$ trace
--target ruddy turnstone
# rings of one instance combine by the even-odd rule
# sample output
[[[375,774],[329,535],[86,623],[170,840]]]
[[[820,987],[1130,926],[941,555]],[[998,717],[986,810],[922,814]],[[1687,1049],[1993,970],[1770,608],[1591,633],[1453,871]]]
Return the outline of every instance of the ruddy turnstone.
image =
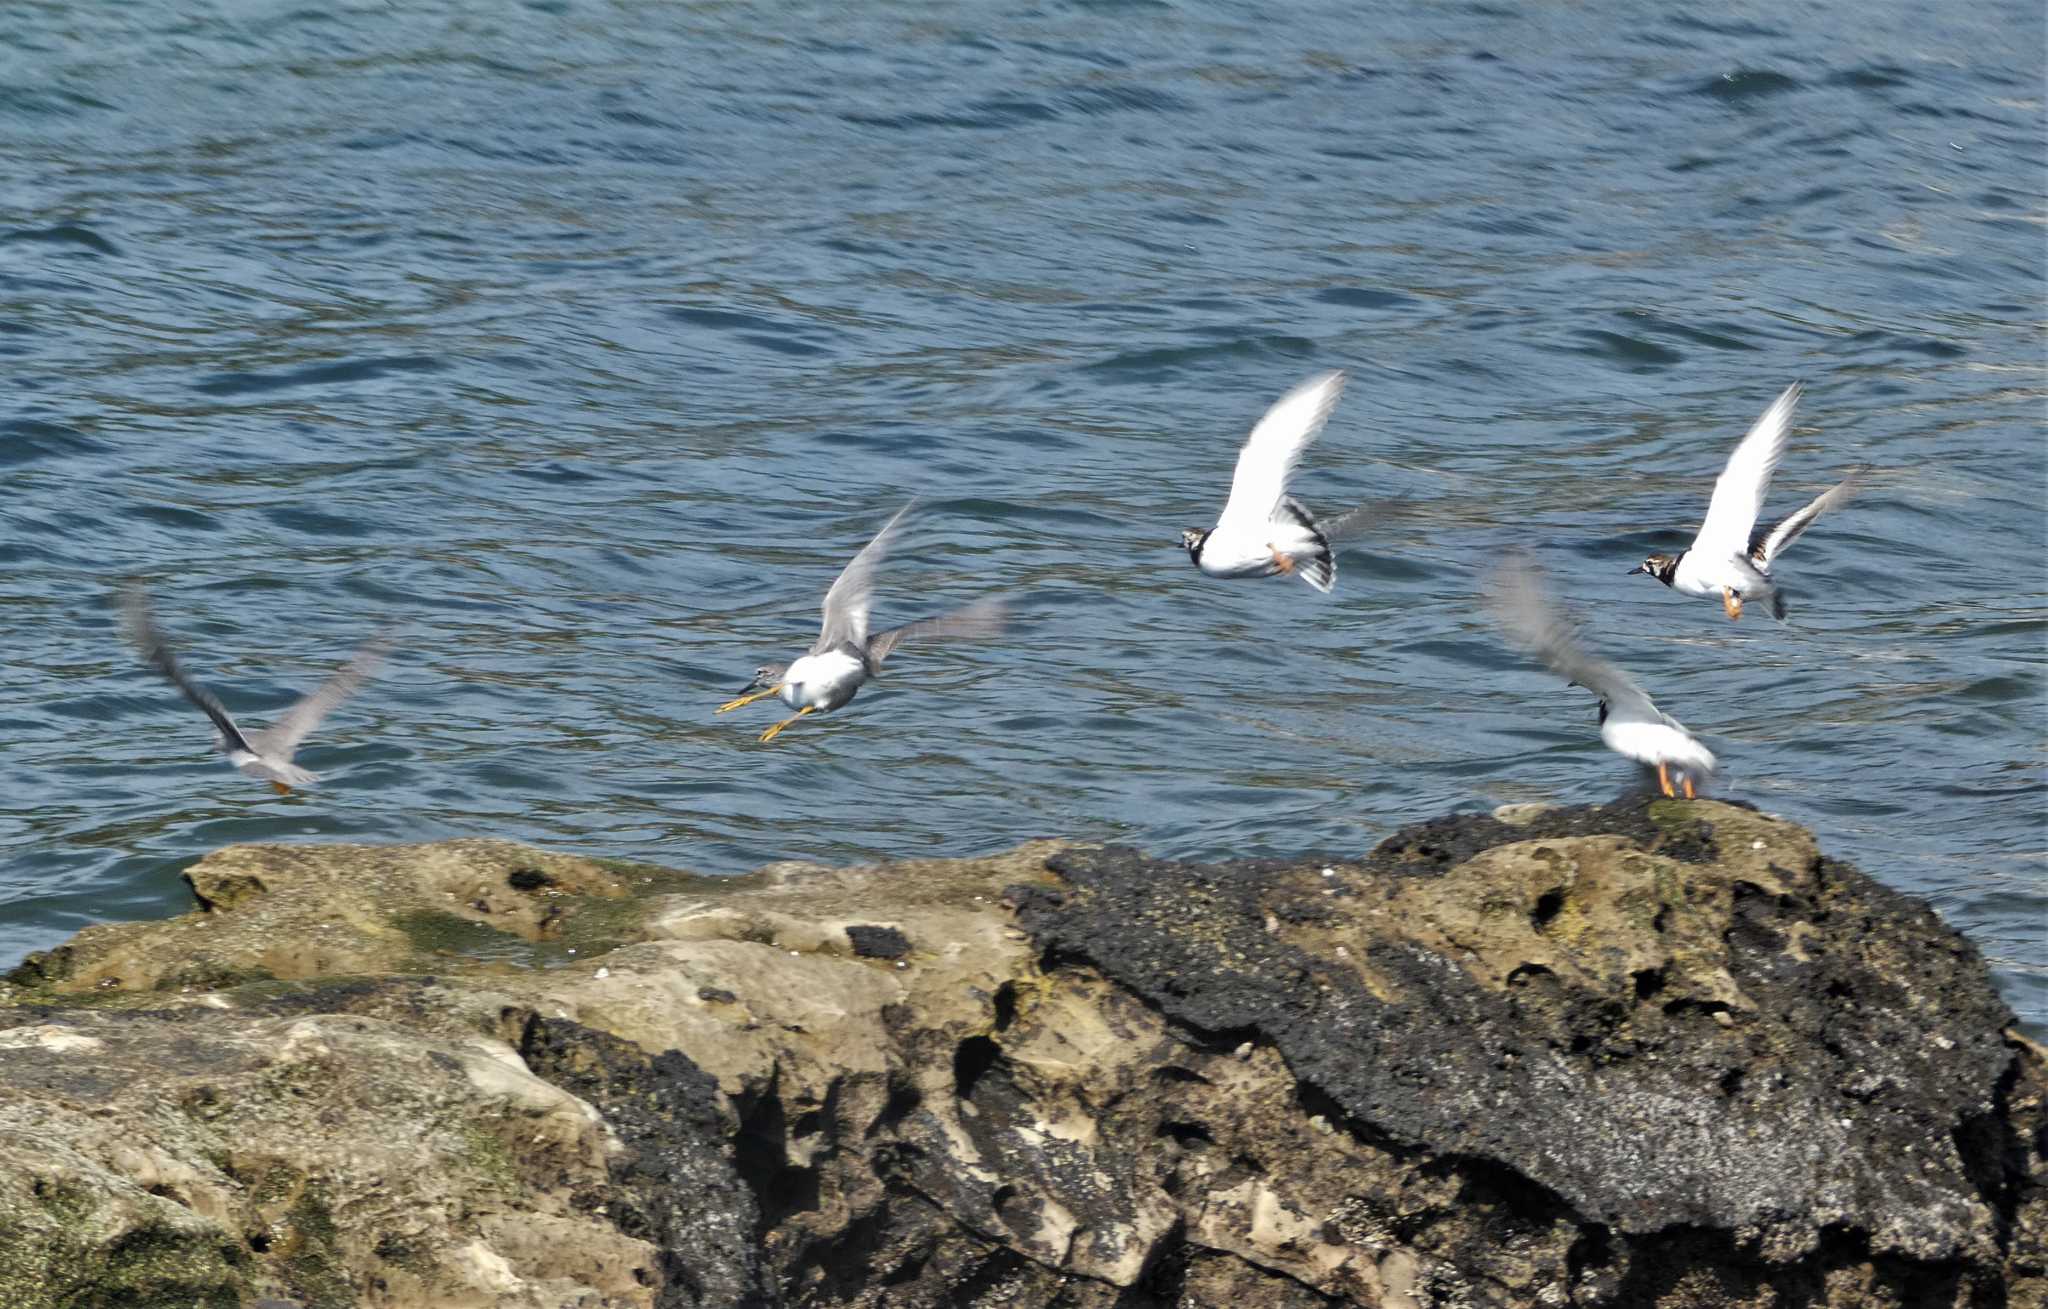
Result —
[[[1598,696],[1601,739],[1612,751],[1656,771],[1664,795],[1676,796],[1672,775],[1676,771],[1686,799],[1695,798],[1696,784],[1709,778],[1717,765],[1714,756],[1681,723],[1659,710],[1646,692],[1621,669],[1592,655],[1580,643],[1574,623],[1552,602],[1540,573],[1522,555],[1512,555],[1499,567],[1488,588],[1490,604],[1498,621],[1513,640],[1560,675]]]
[[[1347,376],[1339,370],[1311,376],[1277,401],[1254,427],[1240,452],[1229,498],[1213,529],[1183,531],[1180,542],[1200,571],[1220,578],[1295,574],[1322,593],[1332,590],[1336,568],[1329,541],[1306,507],[1287,493],[1287,483],[1302,453],[1323,427],[1342,392]]]
[[[147,594],[139,584],[130,584],[120,596],[124,630],[145,660],[212,721],[216,729],[216,745],[232,766],[249,776],[267,781],[280,794],[318,784],[318,776],[292,762],[297,748],[324,717],[350,697],[381,662],[390,648],[387,635],[381,632],[359,648],[355,655],[316,690],[296,703],[269,728],[244,733],[215,696],[184,674],[163,631],[156,625]]]
[[[758,739],[766,743],[806,715],[834,710],[851,700],[866,681],[878,675],[883,662],[897,646],[912,638],[993,636],[1002,629],[1005,608],[1000,601],[983,601],[952,613],[869,635],[869,610],[875,572],[910,505],[905,505],[847,565],[824,597],[821,633],[808,652],[790,664],[767,664],[756,670],[743,695],[718,707],[717,713],[725,713],[769,696],[778,696],[797,713],[767,728]]]
[[[1770,599],[1773,616],[1782,620],[1787,613],[1785,599],[1770,577],[1769,566],[1819,516],[1851,496],[1857,480],[1851,476],[1776,524],[1758,526],[1756,521],[1773,474],[1783,454],[1801,387],[1797,382],[1786,389],[1762,415],[1730,457],[1717,482],[1706,515],[1691,546],[1675,555],[1652,554],[1630,573],[1647,573],[1680,593],[1721,598],[1729,619],[1738,621],[1747,600]]]

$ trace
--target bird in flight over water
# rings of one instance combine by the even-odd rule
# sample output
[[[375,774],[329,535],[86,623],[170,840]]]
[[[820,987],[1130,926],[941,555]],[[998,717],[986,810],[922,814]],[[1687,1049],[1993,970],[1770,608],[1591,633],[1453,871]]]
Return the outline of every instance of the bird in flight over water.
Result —
[[[1783,455],[1802,387],[1794,382],[1771,404],[1731,455],[1715,486],[1705,517],[1690,547],[1675,555],[1653,554],[1630,572],[1648,574],[1680,593],[1721,599],[1729,619],[1739,620],[1746,601],[1769,600],[1774,618],[1786,617],[1786,601],[1770,576],[1770,564],[1823,513],[1839,505],[1854,492],[1857,479],[1852,475],[1774,525],[1756,525],[1773,474]]]
[[[1301,456],[1326,423],[1345,385],[1346,374],[1333,370],[1309,378],[1275,402],[1255,426],[1241,449],[1227,503],[1213,529],[1185,529],[1179,542],[1202,573],[1227,578],[1295,574],[1320,592],[1329,593],[1335,581],[1335,562],[1327,536],[1306,507],[1288,493],[1288,482]]]
[[[911,639],[991,637],[1001,632],[1006,611],[1000,600],[983,601],[951,613],[869,635],[869,618],[875,574],[911,506],[906,504],[847,565],[824,596],[821,632],[807,653],[789,664],[770,664],[759,667],[741,696],[720,706],[717,713],[728,712],[773,695],[797,712],[766,729],[758,739],[766,743],[808,714],[833,711],[850,701],[865,682],[879,675],[882,662],[901,644]]]
[[[216,697],[184,673],[165,634],[156,624],[147,593],[134,582],[122,591],[120,605],[124,630],[145,660],[212,721],[216,730],[216,744],[231,766],[252,777],[268,781],[279,794],[316,785],[319,776],[293,763],[297,748],[328,714],[348,699],[375,670],[389,651],[388,634],[379,632],[321,686],[289,708],[270,728],[244,732]]]

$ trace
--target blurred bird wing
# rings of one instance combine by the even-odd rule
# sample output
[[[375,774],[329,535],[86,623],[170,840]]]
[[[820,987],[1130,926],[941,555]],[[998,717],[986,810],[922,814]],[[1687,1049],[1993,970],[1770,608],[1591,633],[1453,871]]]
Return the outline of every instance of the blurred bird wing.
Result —
[[[1851,476],[1819,496],[1799,510],[1774,524],[1755,529],[1751,536],[1750,555],[1759,564],[1767,567],[1822,514],[1838,507],[1858,491],[1861,473]]]
[[[1342,371],[1330,371],[1308,378],[1274,403],[1252,430],[1239,455],[1229,497],[1219,519],[1218,530],[1262,530],[1282,498],[1303,451],[1316,439],[1341,395],[1347,377]]]
[[[827,592],[823,602],[821,633],[809,653],[818,654],[842,645],[851,645],[857,649],[866,648],[874,576],[896,533],[900,522],[914,504],[914,500],[898,511],[846,566]]]
[[[317,689],[296,703],[274,724],[251,735],[250,739],[262,748],[259,752],[288,762],[302,741],[327,715],[353,695],[383,661],[391,647],[387,634],[379,633],[361,646],[356,653]]]
[[[121,617],[127,636],[146,660],[189,701],[209,717],[230,749],[250,750],[249,742],[225,708],[210,692],[187,676],[178,664],[167,637],[156,624],[147,594],[139,584],[132,583],[123,589],[121,597]]]
[[[1776,467],[1784,454],[1791,427],[1791,420],[1803,388],[1795,382],[1777,397],[1735,448],[1716,484],[1709,507],[1691,548],[1712,559],[1737,558],[1748,553],[1751,534]]]
[[[1662,716],[1645,690],[1620,668],[1591,654],[1580,641],[1576,625],[1552,599],[1540,573],[1524,559],[1513,556],[1498,569],[1488,588],[1488,600],[1496,618],[1511,639],[1567,680],[1588,690],[1608,704],[1610,714],[1658,721]]]
[[[877,668],[899,644],[912,639],[986,639],[1000,634],[1007,622],[1007,608],[1003,600],[991,599],[977,602],[953,613],[915,622],[882,632],[871,639],[866,648],[869,664]]]

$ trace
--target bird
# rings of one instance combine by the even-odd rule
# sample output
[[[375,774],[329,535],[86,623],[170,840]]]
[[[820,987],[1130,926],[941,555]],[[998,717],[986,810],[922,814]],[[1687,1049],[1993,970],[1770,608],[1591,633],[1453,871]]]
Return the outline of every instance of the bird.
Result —
[[[1494,616],[1512,640],[1569,681],[1598,696],[1600,735],[1608,748],[1630,760],[1655,769],[1664,796],[1677,796],[1671,774],[1676,771],[1686,799],[1696,798],[1696,784],[1710,778],[1718,765],[1714,755],[1680,722],[1659,710],[1648,694],[1625,671],[1591,654],[1581,643],[1573,620],[1556,606],[1539,571],[1523,555],[1511,554],[1498,566],[1487,590]]]
[[[882,663],[900,645],[910,639],[988,637],[1002,630],[1006,608],[1000,600],[985,600],[951,613],[869,635],[869,613],[875,573],[913,504],[905,504],[849,562],[824,596],[820,634],[807,653],[789,664],[767,664],[758,668],[742,694],[718,707],[720,715],[770,696],[778,697],[797,712],[760,733],[760,742],[772,742],[783,730],[812,713],[833,711],[850,702],[864,683],[879,675]]]
[[[1230,578],[1295,574],[1319,592],[1330,593],[1337,573],[1328,537],[1305,506],[1287,493],[1287,485],[1302,453],[1324,427],[1342,392],[1347,376],[1340,370],[1313,375],[1282,396],[1255,425],[1240,452],[1228,500],[1214,528],[1184,530],[1179,543],[1203,574]]]
[[[1793,413],[1803,389],[1794,382],[1770,405],[1731,455],[1716,484],[1708,510],[1691,546],[1675,555],[1652,554],[1629,573],[1646,573],[1677,591],[1691,595],[1721,598],[1730,621],[1740,619],[1746,600],[1769,600],[1774,618],[1786,618],[1786,600],[1770,575],[1770,565],[1816,518],[1853,495],[1858,479],[1854,474],[1777,523],[1758,526],[1756,522],[1771,478],[1785,450]]]
[[[318,784],[318,775],[292,762],[300,743],[328,714],[349,698],[382,662],[390,647],[388,632],[378,632],[316,690],[300,700],[267,729],[244,732],[214,695],[184,673],[165,635],[156,623],[148,596],[138,583],[124,588],[119,605],[126,634],[148,663],[215,724],[217,748],[225,755],[229,764],[250,777],[267,781],[279,795]]]

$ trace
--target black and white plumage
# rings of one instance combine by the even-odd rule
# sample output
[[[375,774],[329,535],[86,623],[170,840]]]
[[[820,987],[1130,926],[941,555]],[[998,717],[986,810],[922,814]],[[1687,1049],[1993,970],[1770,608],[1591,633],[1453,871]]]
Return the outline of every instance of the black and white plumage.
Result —
[[[1683,724],[1659,710],[1648,694],[1625,671],[1591,654],[1581,642],[1574,622],[1555,604],[1540,573],[1526,558],[1512,554],[1492,577],[1487,593],[1494,615],[1510,638],[1561,676],[1598,696],[1601,739],[1612,751],[1656,771],[1665,796],[1677,795],[1671,776],[1676,771],[1686,798],[1693,798],[1698,784],[1710,778],[1716,767],[1715,757]]]
[[[360,647],[353,657],[310,694],[301,699],[269,728],[244,732],[216,697],[184,673],[165,634],[156,624],[148,596],[139,584],[131,584],[121,592],[121,612],[125,633],[145,659],[189,701],[207,715],[216,728],[216,745],[231,765],[248,776],[267,781],[280,793],[316,785],[319,776],[293,763],[297,748],[325,717],[353,695],[382,662],[389,650],[388,635],[380,633]]]
[[[1802,387],[1796,383],[1788,387],[1762,415],[1735,449],[1718,479],[1706,515],[1690,547],[1676,555],[1653,554],[1630,573],[1647,573],[1680,593],[1721,599],[1731,620],[1739,619],[1746,602],[1768,600],[1774,617],[1784,619],[1788,606],[1770,574],[1770,565],[1815,519],[1853,494],[1856,478],[1848,478],[1778,523],[1759,527],[1757,520],[1773,474],[1784,453]]]
[[[1322,593],[1332,590],[1336,563],[1327,538],[1308,509],[1288,494],[1288,484],[1303,452],[1325,425],[1343,390],[1347,375],[1335,370],[1308,378],[1277,401],[1254,427],[1241,450],[1228,499],[1215,527],[1183,531],[1180,543],[1204,574],[1228,578],[1294,573]]]
[[[906,504],[844,568],[824,597],[820,635],[807,653],[791,663],[760,666],[740,697],[719,707],[720,714],[773,695],[797,711],[795,716],[766,728],[760,738],[764,743],[807,714],[835,710],[850,701],[865,682],[878,675],[883,661],[902,643],[911,639],[992,637],[1002,631],[1006,607],[998,600],[985,600],[951,613],[869,635],[869,618],[875,575],[911,506]]]

